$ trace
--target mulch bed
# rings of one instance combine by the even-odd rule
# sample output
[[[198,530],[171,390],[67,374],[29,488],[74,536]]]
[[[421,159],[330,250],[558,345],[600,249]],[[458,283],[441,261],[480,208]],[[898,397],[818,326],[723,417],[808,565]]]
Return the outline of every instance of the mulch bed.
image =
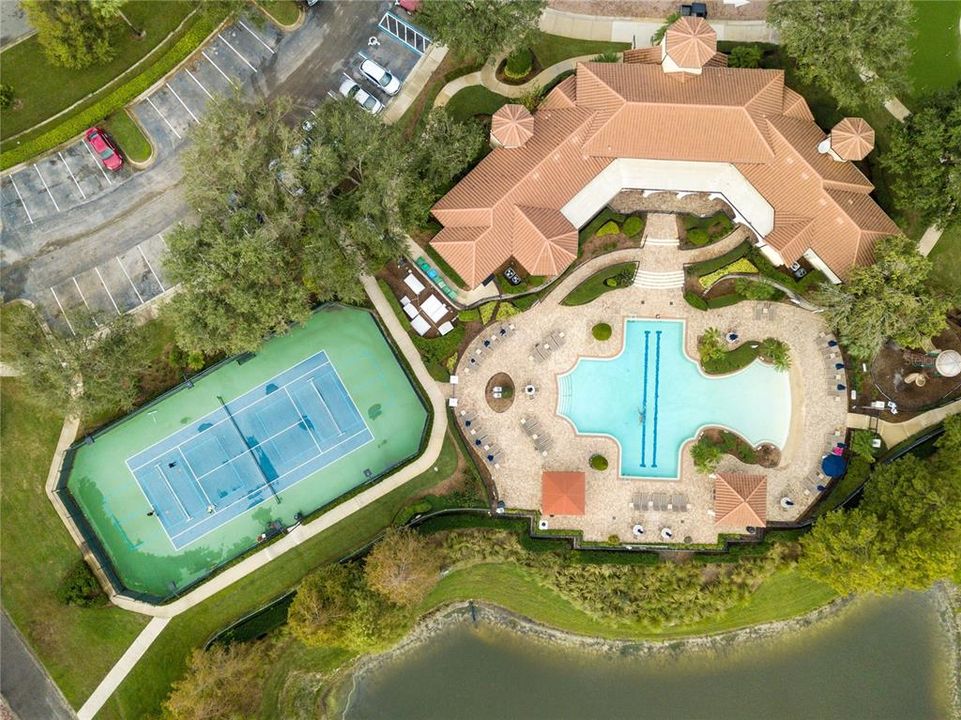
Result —
[[[595,257],[614,251],[626,249],[639,248],[641,241],[641,235],[631,238],[621,233],[593,237],[582,244],[580,254],[577,263],[582,264]]]
[[[735,433],[717,428],[709,428],[702,432],[714,445],[722,445],[724,435],[734,439],[735,447],[734,452],[728,452],[729,455],[747,464],[755,464],[765,468],[775,468],[781,461],[781,452],[777,447],[768,443],[763,443],[755,448],[750,445],[747,441]],[[754,456],[754,463],[748,462],[741,455],[748,457]]]
[[[532,66],[530,72],[522,78],[515,79],[507,77],[504,71],[506,66],[507,59],[502,60],[498,66],[495,73],[497,80],[506,84],[515,86],[524,84],[534,78],[541,72],[543,68],[536,56],[532,52]]]
[[[514,384],[512,379],[507,373],[501,372],[492,376],[487,383],[485,393],[485,397],[490,408],[496,412],[501,413],[505,412],[513,403],[514,399]],[[500,386],[504,391],[504,395],[500,398],[495,398],[493,394],[493,388]]]

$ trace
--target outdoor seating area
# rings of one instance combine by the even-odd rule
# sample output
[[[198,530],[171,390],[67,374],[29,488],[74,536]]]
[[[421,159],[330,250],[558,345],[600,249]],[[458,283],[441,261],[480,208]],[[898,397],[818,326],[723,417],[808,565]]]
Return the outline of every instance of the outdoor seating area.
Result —
[[[448,285],[437,269],[433,267],[421,256],[416,259],[417,266],[423,271],[427,278],[439,288],[444,295],[453,300],[457,300],[457,291]]]
[[[482,430],[477,421],[477,414],[462,408],[458,415],[460,423],[464,429],[464,434],[469,444],[479,457],[483,458],[487,463],[496,469],[500,469],[503,458],[503,452],[488,434]]]
[[[410,320],[411,326],[418,335],[425,336],[433,330],[439,335],[445,335],[453,329],[453,320],[456,314],[454,310],[429,290],[414,272],[409,272],[403,279],[404,284],[413,297],[406,295],[400,296],[400,302],[404,312]],[[427,296],[421,299],[423,295]]]
[[[635,494],[629,504],[629,508],[636,513],[647,512],[687,512],[693,509],[686,494],[681,493],[652,492]]]
[[[563,347],[565,335],[564,331],[552,330],[539,342],[535,343],[532,347],[529,357],[529,361],[539,363],[545,360],[557,349]]]
[[[479,369],[487,354],[493,351],[498,342],[502,342],[511,336],[516,329],[515,325],[511,323],[498,326],[490,329],[490,334],[486,331],[477,337],[464,353],[467,360],[466,372]]]
[[[528,416],[524,416],[520,422],[521,426],[525,433],[532,442],[536,451],[546,458],[548,452],[553,446],[553,440],[547,435],[539,422]]]
[[[820,350],[827,374],[828,380],[827,395],[836,402],[840,402],[842,398],[846,396],[847,391],[846,368],[837,339],[830,333],[821,333],[819,337]],[[851,393],[852,400],[856,399],[856,391],[852,388]]]

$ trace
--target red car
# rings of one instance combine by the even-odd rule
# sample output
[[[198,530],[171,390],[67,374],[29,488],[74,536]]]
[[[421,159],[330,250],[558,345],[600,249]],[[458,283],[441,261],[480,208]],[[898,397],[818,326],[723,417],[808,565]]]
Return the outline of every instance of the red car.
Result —
[[[123,160],[116,146],[106,133],[101,129],[95,127],[89,129],[85,135],[86,140],[97,154],[103,164],[108,170],[115,171],[120,170],[123,165]]]

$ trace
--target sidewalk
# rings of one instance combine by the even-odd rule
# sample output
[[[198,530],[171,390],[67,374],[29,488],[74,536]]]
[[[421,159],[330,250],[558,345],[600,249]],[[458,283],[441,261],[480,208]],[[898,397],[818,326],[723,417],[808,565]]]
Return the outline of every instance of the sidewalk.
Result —
[[[940,422],[952,415],[961,413],[961,400],[957,400],[949,404],[926,412],[902,423],[893,423],[882,420],[878,422],[878,432],[887,447],[892,447],[927,428]],[[858,413],[848,413],[847,426],[857,429],[868,429],[873,418],[870,416]]]

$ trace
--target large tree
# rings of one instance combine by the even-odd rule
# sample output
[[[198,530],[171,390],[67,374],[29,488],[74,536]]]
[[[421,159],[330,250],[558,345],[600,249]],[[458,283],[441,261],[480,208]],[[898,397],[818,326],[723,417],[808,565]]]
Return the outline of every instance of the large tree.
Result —
[[[941,332],[946,327],[946,314],[954,302],[927,283],[932,263],[917,251],[917,244],[902,235],[879,241],[875,247],[875,263],[855,268],[846,283],[839,285],[824,285],[817,295],[818,302],[825,306],[828,320],[836,328],[840,339],[852,356],[865,360],[873,358],[888,338],[903,347],[918,348],[927,340]]]
[[[855,108],[863,103],[877,105],[909,89],[907,70],[911,55],[910,45],[913,11],[909,0],[778,0],[768,9],[768,21],[778,30],[782,45],[797,62],[799,75],[807,82],[814,82],[830,92],[841,106]]]
[[[163,720],[231,720],[260,716],[264,672],[270,666],[264,643],[240,642],[228,645],[217,644],[206,650],[195,649],[188,659],[186,676],[174,683],[169,695],[163,704]]]
[[[31,24],[36,28],[39,40],[49,61],[54,64],[77,69],[108,62],[116,56],[117,46],[111,37],[111,30],[115,23],[113,17],[106,16],[92,6],[90,0],[77,0],[70,2],[54,2],[47,0],[21,0],[20,4],[27,14]]]
[[[811,533],[802,539],[803,553],[799,567],[808,575],[833,587],[840,593],[875,592],[892,592],[903,589],[923,589],[939,579],[952,576],[961,566],[961,416],[954,416],[945,421],[945,433],[937,444],[938,452],[924,460],[908,455],[892,463],[877,465],[867,482],[860,506],[852,511],[835,510],[819,519]]]
[[[447,0],[424,0],[418,12],[418,20],[428,28],[435,40],[447,46],[461,56],[482,61],[495,54],[508,52],[527,43],[537,29],[539,18],[546,4],[546,0],[470,0],[466,2],[451,2]]]
[[[882,164],[893,177],[892,188],[900,206],[915,211],[924,222],[937,224],[942,227],[961,221],[961,82],[952,89],[936,94],[925,99],[917,110],[906,118],[903,124],[895,124],[888,150],[880,156]]]
[[[366,558],[364,569],[366,583],[373,590],[394,604],[414,607],[422,601],[438,581],[441,559],[438,549],[426,541],[424,537],[408,529],[389,529]]]

